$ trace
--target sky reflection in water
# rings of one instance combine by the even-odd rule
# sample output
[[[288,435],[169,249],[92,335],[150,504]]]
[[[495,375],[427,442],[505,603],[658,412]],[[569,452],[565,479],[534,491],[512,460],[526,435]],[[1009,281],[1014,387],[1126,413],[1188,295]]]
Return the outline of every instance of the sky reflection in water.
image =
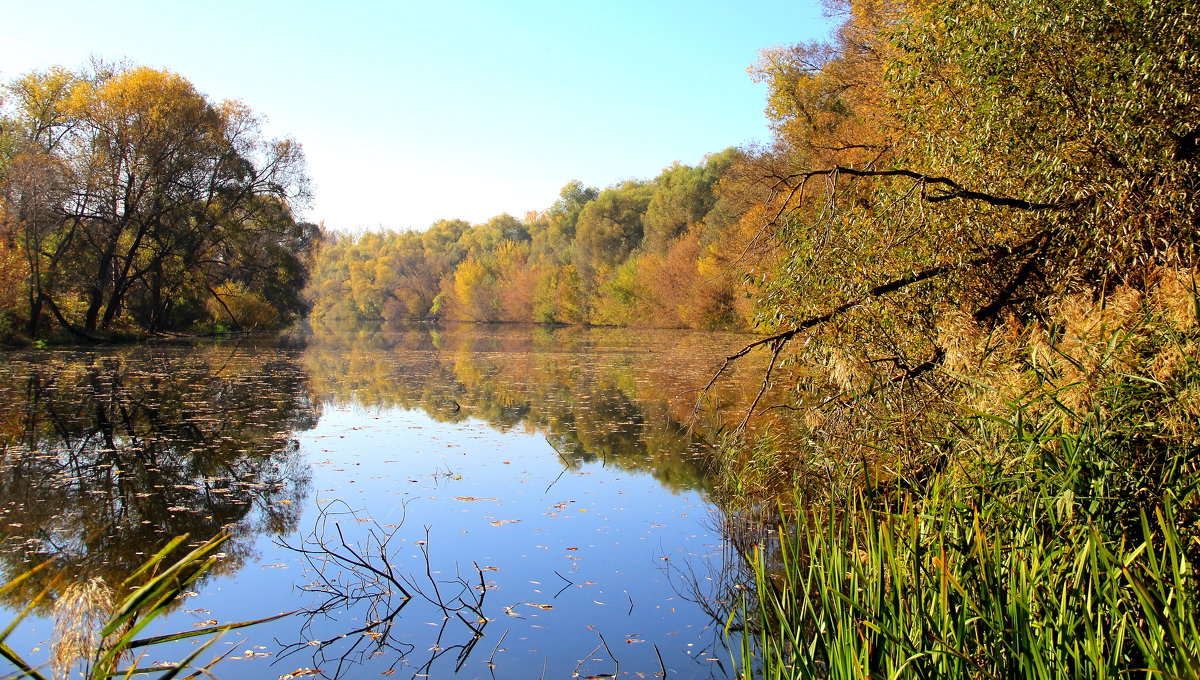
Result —
[[[686,391],[703,384],[741,337],[709,334],[454,327],[371,333],[320,330],[300,347],[257,343],[12,355],[2,395],[6,442],[0,476],[5,493],[6,576],[18,570],[23,547],[59,554],[78,576],[105,575],[111,582],[166,535],[185,530],[202,539],[224,523],[237,535],[225,564],[156,629],[183,630],[208,622],[250,619],[293,609],[314,610],[328,597],[303,589],[324,579],[357,596],[313,617],[299,615],[229,636],[217,644],[235,653],[217,669],[219,678],[277,677],[316,667],[327,677],[540,677],[586,677],[609,673],[630,677],[727,677],[730,655],[720,644],[732,576],[718,509],[707,501],[708,449],[680,433],[694,398]],[[311,561],[293,548],[325,546],[359,553],[390,534],[385,558],[372,554],[367,562],[392,571],[411,599],[319,556]],[[49,625],[30,621],[13,646],[45,647]],[[719,393],[729,409],[745,401],[754,387],[730,382]],[[53,503],[58,512],[32,512]]]

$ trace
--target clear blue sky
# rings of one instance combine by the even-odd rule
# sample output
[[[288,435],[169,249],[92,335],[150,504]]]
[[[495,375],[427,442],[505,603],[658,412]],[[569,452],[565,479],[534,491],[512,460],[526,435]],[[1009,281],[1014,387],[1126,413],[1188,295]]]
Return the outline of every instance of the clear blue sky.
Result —
[[[675,160],[694,165],[707,153],[770,138],[763,114],[765,90],[745,73],[761,48],[825,38],[830,28],[817,0],[551,1],[332,2],[328,1],[212,2],[70,0],[7,3],[0,45],[0,78],[6,81],[22,73],[58,64],[77,68],[93,56],[172,70],[188,78],[212,99],[239,99],[268,119],[269,134],[296,138],[305,148],[316,197],[304,216],[338,230],[423,228],[440,217],[478,222],[505,211],[517,215],[547,208],[570,179],[601,187],[633,177],[651,178]]]

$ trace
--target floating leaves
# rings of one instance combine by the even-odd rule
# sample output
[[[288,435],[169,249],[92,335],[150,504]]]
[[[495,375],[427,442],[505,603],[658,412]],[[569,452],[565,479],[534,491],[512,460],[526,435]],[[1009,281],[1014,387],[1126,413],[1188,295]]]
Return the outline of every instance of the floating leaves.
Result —
[[[286,674],[277,676],[279,680],[293,680],[296,678],[318,675],[322,675],[319,669],[308,668],[300,668]]]

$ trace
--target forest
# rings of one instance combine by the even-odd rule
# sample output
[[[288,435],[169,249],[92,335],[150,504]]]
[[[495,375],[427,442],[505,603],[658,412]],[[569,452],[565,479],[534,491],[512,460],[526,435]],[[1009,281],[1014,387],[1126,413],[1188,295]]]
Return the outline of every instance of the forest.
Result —
[[[745,677],[1196,677],[1200,671],[1194,566],[1200,558],[1200,409],[1200,292],[1196,281],[1200,220],[1200,33],[1193,3],[852,0],[838,7],[844,22],[830,41],[765,49],[749,74],[766,85],[771,144],[716,152],[695,166],[673,164],[656,177],[598,189],[571,181],[547,210],[477,224],[445,220],[422,232],[333,238],[317,256],[309,283],[315,323],[323,319],[419,319],[744,329],[758,333],[720,372],[756,352],[768,356],[760,394],[721,448],[715,493],[753,523],[781,524],[777,545],[746,549],[758,590],[740,609]],[[747,422],[773,417],[788,425],[750,435]]]

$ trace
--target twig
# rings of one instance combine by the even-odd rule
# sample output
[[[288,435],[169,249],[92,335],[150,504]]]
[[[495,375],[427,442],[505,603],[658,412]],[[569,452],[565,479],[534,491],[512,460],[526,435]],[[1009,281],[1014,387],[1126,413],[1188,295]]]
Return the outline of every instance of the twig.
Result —
[[[660,663],[661,675],[662,678],[666,678],[667,674],[667,671],[660,651],[656,644],[654,644],[654,649],[656,653],[659,663]]]
[[[610,657],[614,662],[614,668],[613,677],[619,677],[619,661],[612,652],[601,632],[597,629],[597,633],[606,651],[609,653]]]
[[[488,660],[487,665],[491,668],[495,668],[494,662],[494,658],[509,631],[506,629],[502,634],[495,646]]]
[[[570,462],[557,447],[550,443],[551,448],[555,451],[557,455],[563,463],[564,467],[557,477],[547,486],[543,493],[548,492],[565,474],[571,467]]]
[[[558,577],[566,582],[566,583],[554,596],[555,599],[570,586],[575,585],[575,582],[568,579],[556,570],[553,571]]]
[[[594,649],[589,652],[585,657],[579,660],[571,675],[572,677],[576,677],[581,666],[591,659],[592,655],[596,653],[600,649],[602,645],[597,645]],[[543,669],[543,678],[544,676],[545,669]]]

